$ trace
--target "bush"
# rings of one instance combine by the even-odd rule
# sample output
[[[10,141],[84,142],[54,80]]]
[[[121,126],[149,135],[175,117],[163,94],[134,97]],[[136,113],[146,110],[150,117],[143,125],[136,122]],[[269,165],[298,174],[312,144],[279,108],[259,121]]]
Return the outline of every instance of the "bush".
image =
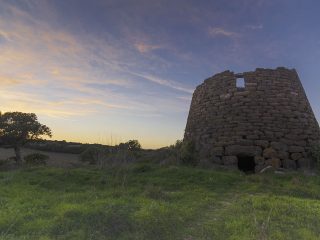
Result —
[[[180,147],[179,152],[179,159],[181,160],[182,164],[188,165],[195,166],[198,164],[198,160],[196,156],[196,152],[194,143],[191,141],[185,141],[181,143],[180,142],[178,146]]]
[[[49,158],[50,157],[44,154],[38,153],[32,153],[34,154],[30,154],[24,157],[24,159],[27,165],[46,165],[47,162],[46,162]]]
[[[120,166],[135,161],[136,159],[134,152],[125,149],[117,148],[110,149],[105,147],[99,147],[93,146],[95,147],[90,147],[86,150],[80,155],[80,161],[84,162],[88,162],[88,163],[93,165],[97,165],[101,168],[108,167]]]
[[[194,166],[198,165],[197,153],[194,146],[193,142],[189,141],[187,141],[177,140],[176,143],[168,147],[162,148],[154,151],[154,155],[153,159],[157,159],[155,160],[160,163],[160,165],[164,166],[177,165],[181,164]]]
[[[129,150],[121,150],[121,149],[116,151],[110,155],[108,161],[109,165],[115,166],[127,165],[125,164],[131,163],[135,161],[136,161],[136,154],[132,152]]]
[[[129,140],[128,142],[124,143],[120,143],[117,147],[122,150],[137,151],[141,150],[141,145],[138,140]]]
[[[315,161],[317,166],[318,166],[319,169],[320,167],[320,145],[317,145],[313,146],[313,147],[311,151],[311,155],[314,160]]]
[[[108,155],[110,151],[107,148],[103,147],[93,146],[88,147],[85,151],[81,153],[80,157],[80,161],[84,162],[88,162],[88,163],[93,165],[96,164],[102,165],[102,164]]]

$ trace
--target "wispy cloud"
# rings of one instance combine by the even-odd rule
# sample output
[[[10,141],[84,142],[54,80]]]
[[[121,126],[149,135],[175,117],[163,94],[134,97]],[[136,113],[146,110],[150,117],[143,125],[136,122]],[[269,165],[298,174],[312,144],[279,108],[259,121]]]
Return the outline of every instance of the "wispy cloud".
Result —
[[[262,24],[259,24],[255,25],[247,25],[246,28],[253,30],[259,30],[263,29],[263,25]]]
[[[137,50],[141,53],[147,53],[154,50],[163,48],[162,46],[158,45],[147,44],[142,42],[138,43],[135,43],[134,45]]]
[[[222,28],[216,27],[209,27],[208,30],[208,34],[212,37],[222,36],[224,37],[233,38],[239,36],[239,34],[235,32]]]
[[[32,74],[28,73],[21,74],[14,77],[11,77],[7,75],[4,75],[0,73],[0,86],[4,88],[5,87],[9,87],[13,86],[26,84],[26,83],[31,86],[40,84],[40,82],[38,80],[34,79],[33,78]]]
[[[189,88],[178,83],[174,81],[172,81],[165,79],[160,78],[149,74],[137,73],[133,73],[133,74],[151,82],[167,87],[180,91],[190,93],[194,92],[193,91],[193,89]]]

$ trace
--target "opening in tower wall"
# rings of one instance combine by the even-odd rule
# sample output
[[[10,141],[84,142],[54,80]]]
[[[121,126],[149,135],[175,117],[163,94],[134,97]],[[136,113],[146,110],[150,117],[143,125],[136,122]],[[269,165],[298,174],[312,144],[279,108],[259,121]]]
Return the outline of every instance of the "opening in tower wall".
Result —
[[[238,156],[237,155],[238,161],[238,169],[248,174],[253,173],[255,173],[255,166],[254,157],[242,155]]]
[[[241,89],[244,88],[245,88],[245,82],[244,78],[237,78],[236,81],[236,87]]]

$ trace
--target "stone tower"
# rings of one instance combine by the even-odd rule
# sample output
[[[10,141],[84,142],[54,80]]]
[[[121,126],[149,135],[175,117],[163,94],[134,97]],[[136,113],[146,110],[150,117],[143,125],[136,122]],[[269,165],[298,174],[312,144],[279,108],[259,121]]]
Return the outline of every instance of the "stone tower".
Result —
[[[320,132],[318,123],[314,115],[296,70],[290,70],[279,66],[276,70],[259,68],[252,72],[237,74],[227,71],[215,75],[207,79],[194,91],[184,137],[184,140],[193,142],[200,158],[218,164],[235,166],[244,171],[258,171],[266,166],[270,165],[276,168],[280,167],[293,169],[313,167],[313,163],[308,157],[308,153],[313,144],[320,143]],[[242,82],[242,86],[238,86],[237,82]]]

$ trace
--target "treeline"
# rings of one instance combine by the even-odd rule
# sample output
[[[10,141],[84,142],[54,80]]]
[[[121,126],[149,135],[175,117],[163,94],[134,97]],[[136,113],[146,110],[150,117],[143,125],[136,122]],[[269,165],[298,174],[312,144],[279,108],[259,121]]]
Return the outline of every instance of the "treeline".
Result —
[[[74,142],[59,141],[55,140],[56,141],[46,140],[43,140],[39,141],[35,141],[29,142],[24,146],[31,149],[46,151],[53,152],[66,153],[79,154],[83,152],[90,147],[97,147],[101,148],[101,147],[110,149],[114,147],[105,145],[97,144],[86,144]]]
[[[133,150],[142,150],[141,147],[140,143],[136,140],[130,140],[124,143],[120,143],[120,144],[115,146],[111,146],[99,144],[86,144],[74,142],[59,141],[55,140],[54,141],[50,140],[40,140],[36,141],[31,141],[25,144],[25,147],[28,148],[38,150],[53,152],[65,153],[80,154],[84,152],[88,149],[91,148],[97,148],[107,150],[105,151],[118,149]]]

